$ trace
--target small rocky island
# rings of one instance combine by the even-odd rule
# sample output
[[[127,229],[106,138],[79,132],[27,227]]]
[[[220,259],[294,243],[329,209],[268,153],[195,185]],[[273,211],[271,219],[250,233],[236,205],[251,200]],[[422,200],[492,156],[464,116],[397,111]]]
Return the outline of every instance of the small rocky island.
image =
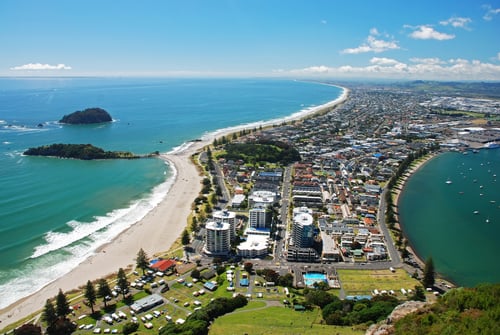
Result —
[[[77,111],[68,115],[64,115],[62,119],[58,122],[69,124],[90,124],[110,122],[113,120],[110,114],[102,108],[95,107],[93,108],[88,108],[82,111]]]
[[[106,159],[133,159],[157,156],[160,153],[156,152],[148,155],[140,156],[136,155],[130,152],[118,151],[105,151],[102,149],[89,144],[52,144],[34,148],[30,148],[24,152],[24,155],[33,156],[43,156],[63,158],[69,158],[85,160]]]

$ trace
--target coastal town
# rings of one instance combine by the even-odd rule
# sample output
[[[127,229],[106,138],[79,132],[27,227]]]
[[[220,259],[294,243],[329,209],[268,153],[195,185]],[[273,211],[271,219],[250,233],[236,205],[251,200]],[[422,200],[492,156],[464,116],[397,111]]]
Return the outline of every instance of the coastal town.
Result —
[[[497,126],[500,110],[496,99],[470,99],[435,96],[431,94],[416,94],[404,89],[389,91],[385,88],[358,88],[350,89],[348,100],[332,110],[311,118],[252,132],[232,141],[241,143],[271,141],[288,143],[300,152],[301,161],[286,167],[270,168],[247,162],[219,159],[213,172],[225,194],[230,194],[230,200],[224,197],[212,217],[203,234],[196,237],[205,242],[203,250],[199,249],[198,255],[228,257],[237,229],[245,242],[237,246],[233,254],[242,259],[261,257],[271,259],[266,266],[278,265],[279,269],[289,270],[282,262],[333,264],[337,267],[350,266],[367,266],[373,268],[387,268],[402,267],[403,261],[419,270],[423,262],[418,262],[411,253],[403,252],[403,259],[394,246],[393,237],[401,238],[400,234],[389,233],[384,217],[384,186],[400,165],[411,153],[430,148],[467,152],[492,147],[500,140],[500,130]],[[489,114],[495,120],[478,125],[476,117],[459,113],[445,113],[444,110],[464,111],[468,107],[477,112]],[[212,241],[222,235],[227,236],[225,244],[216,244]],[[305,284],[297,271],[294,284],[299,286]],[[335,278],[334,272],[324,270],[327,278]],[[236,223],[235,218],[239,215],[248,221]],[[241,212],[243,202],[249,210]]]
[[[68,314],[75,327],[74,334],[106,333],[166,334],[176,327],[181,327],[218,299],[235,299],[241,295],[255,309],[278,308],[286,313],[305,313],[315,302],[305,293],[314,288],[333,293],[339,300],[351,302],[382,299],[410,300],[423,293],[429,301],[453,288],[453,283],[437,278],[431,287],[422,286],[425,265],[411,249],[397,220],[393,221],[391,205],[403,187],[407,172],[392,189],[387,186],[405,161],[419,153],[413,164],[419,164],[438,152],[451,150],[466,154],[496,148],[500,142],[500,106],[498,96],[483,94],[479,97],[420,90],[402,85],[358,85],[345,83],[346,100],[301,119],[245,129],[216,138],[192,157],[203,177],[202,190],[192,204],[192,212],[180,241],[170,250],[146,257],[137,255],[136,265],[128,268],[126,281],[110,278],[112,289],[102,298],[105,308],[96,320],[94,307],[84,293],[74,294]],[[326,334],[339,324],[328,319],[308,332],[297,327],[299,334]],[[280,153],[286,151],[288,156],[276,159],[249,146],[255,144]],[[226,325],[210,320],[210,334],[222,334]],[[351,334],[363,334],[368,327],[350,323]],[[230,144],[235,152],[248,150],[236,158],[228,155]],[[32,319],[39,323],[43,318],[39,313]],[[131,324],[135,331],[125,331],[125,325]],[[115,307],[106,310],[107,303]],[[363,277],[367,271],[371,279]],[[10,335],[12,328],[3,333]]]

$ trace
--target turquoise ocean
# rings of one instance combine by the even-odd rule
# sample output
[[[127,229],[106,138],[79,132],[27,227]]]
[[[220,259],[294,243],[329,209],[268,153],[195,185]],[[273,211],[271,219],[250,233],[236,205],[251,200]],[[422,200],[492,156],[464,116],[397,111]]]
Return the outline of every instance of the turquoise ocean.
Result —
[[[485,282],[496,283],[500,282],[500,276],[498,240],[500,233],[500,149],[482,149],[477,153],[469,153],[465,155],[457,152],[447,152],[434,157],[422,167],[407,181],[399,202],[399,211],[403,230],[412,247],[423,260],[432,257],[437,272],[458,285],[463,286],[473,286]]]
[[[157,204],[167,193],[173,177],[168,165],[161,159],[85,161],[23,156],[22,152],[27,148],[54,143],[90,143],[108,150],[125,150],[140,154],[156,151],[169,152],[182,149],[190,141],[230,127],[245,125],[258,126],[262,121],[279,120],[337,99],[342,93],[342,88],[315,83],[285,80],[227,79],[87,78],[0,78],[0,309],[36,291],[48,283],[70,271],[99,248],[139,220]],[[102,107],[112,115],[114,123],[82,126],[62,125],[57,122],[63,115],[91,107]]]

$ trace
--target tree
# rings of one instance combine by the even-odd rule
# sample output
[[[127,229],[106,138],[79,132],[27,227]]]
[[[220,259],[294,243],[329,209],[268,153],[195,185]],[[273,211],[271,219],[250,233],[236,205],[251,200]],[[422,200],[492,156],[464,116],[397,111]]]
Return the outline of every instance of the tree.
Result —
[[[54,325],[57,320],[57,314],[54,306],[51,301],[47,298],[46,303],[43,312],[42,316],[42,320],[46,322],[47,326]]]
[[[245,262],[244,265],[245,272],[246,271],[250,274],[252,273],[253,267],[253,263],[249,262]]]
[[[139,325],[136,323],[132,322],[127,322],[129,323],[124,324],[122,329],[122,333],[126,335],[134,332],[138,329]]]
[[[222,189],[220,186],[221,185],[217,185],[216,187],[215,194],[220,197],[222,197],[223,196]]]
[[[33,324],[25,324],[20,327],[15,329],[14,330],[14,335],[40,335],[42,334],[41,327],[37,326]]]
[[[432,257],[428,257],[425,263],[424,271],[423,274],[423,278],[422,282],[425,288],[432,287],[434,287],[433,286],[435,282],[435,272]]]
[[[65,295],[62,291],[63,290],[59,289],[59,292],[56,298],[56,313],[59,318],[64,319],[71,311],[69,303]]]
[[[51,325],[52,326],[47,327],[46,333],[49,335],[65,335],[72,334],[76,329],[77,325],[65,317],[64,319],[58,319],[55,324]]]
[[[190,243],[190,239],[188,231],[185,229],[182,234],[181,241],[182,245],[186,246],[187,245]]]
[[[145,269],[148,268],[149,264],[148,257],[144,250],[141,248],[138,252],[136,259],[136,265],[137,267],[142,269],[143,275],[145,274]]]
[[[98,285],[97,295],[98,297],[103,299],[105,310],[107,306],[107,301],[106,297],[110,296],[112,291],[107,282],[106,279],[103,278],[99,280]]]
[[[92,314],[94,314],[94,305],[96,302],[97,298],[96,291],[94,287],[94,286],[90,280],[88,280],[85,290],[84,295],[88,302],[91,308]]]
[[[413,295],[411,296],[410,296],[409,300],[421,301],[425,301],[426,300],[424,288],[420,286],[415,286],[415,290]]]
[[[196,216],[193,216],[192,218],[191,227],[190,227],[192,232],[198,232],[199,228],[198,226],[198,222]]]
[[[408,258],[410,254],[407,248],[406,249],[406,245],[401,251],[401,257],[404,259]]]
[[[197,269],[193,269],[191,273],[191,277],[196,279],[200,279],[201,275],[200,271]]]
[[[129,284],[124,270],[122,269],[124,268],[119,268],[117,276],[117,284],[120,289],[123,296],[124,299],[125,297],[125,295],[128,290]]]
[[[274,282],[276,283],[279,279],[279,274],[275,271],[271,269],[267,269],[267,268],[262,270],[262,276],[264,277],[266,281],[270,282]]]
[[[280,276],[278,280],[278,284],[281,286],[288,287],[292,287],[293,285],[293,280],[294,278],[292,274],[290,273],[288,273],[283,276]]]
[[[306,302],[310,304],[319,306],[321,308],[339,299],[337,297],[332,295],[327,292],[326,292],[322,290],[312,289],[308,291],[308,292],[305,296]]]

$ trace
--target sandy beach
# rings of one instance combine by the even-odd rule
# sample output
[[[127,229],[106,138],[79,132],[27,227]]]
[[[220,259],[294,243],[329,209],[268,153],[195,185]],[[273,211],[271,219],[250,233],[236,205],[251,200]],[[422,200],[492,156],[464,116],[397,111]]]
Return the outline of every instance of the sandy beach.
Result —
[[[201,177],[189,157],[207,143],[195,142],[187,150],[177,153],[162,155],[162,158],[167,160],[175,167],[176,173],[175,181],[164,200],[140,221],[120,235],[112,242],[102,247],[98,253],[88,259],[66,275],[49,284],[36,293],[0,311],[0,319],[2,328],[43,308],[47,299],[54,297],[60,288],[65,292],[79,287],[87,282],[116,272],[120,267],[124,268],[135,263],[134,259],[139,249],[143,248],[149,256],[160,251],[168,250],[186,226],[186,220],[191,210],[191,205],[200,190]]]
[[[330,109],[346,100],[349,93],[348,89],[344,88],[340,97],[323,105],[301,111],[283,119],[256,123],[228,128],[224,129],[203,137],[201,141],[193,141],[181,150],[161,155],[161,158],[167,160],[176,173],[175,179],[165,198],[150,212],[146,216],[106,245],[99,249],[99,252],[89,258],[67,274],[50,283],[35,293],[5,308],[0,311],[0,330],[15,322],[32,314],[42,310],[46,300],[55,297],[60,289],[64,292],[76,289],[86,284],[87,280],[93,280],[116,273],[119,268],[124,268],[135,264],[135,258],[140,247],[150,256],[160,252],[169,250],[175,240],[179,237],[186,226],[192,203],[200,191],[202,177],[191,160],[191,156],[207,145],[211,144],[214,138],[233,133],[242,129],[251,129],[257,126],[266,126],[287,121],[302,119]]]

